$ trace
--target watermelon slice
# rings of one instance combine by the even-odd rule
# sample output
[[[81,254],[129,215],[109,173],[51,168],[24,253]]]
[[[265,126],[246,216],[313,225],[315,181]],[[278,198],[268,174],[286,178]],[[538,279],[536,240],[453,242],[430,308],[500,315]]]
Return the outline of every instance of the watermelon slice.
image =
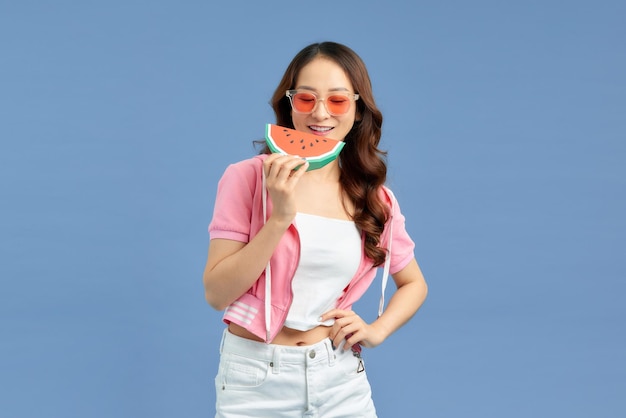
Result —
[[[296,155],[306,159],[309,163],[309,167],[307,171],[318,169],[335,160],[344,146],[344,142],[299,131],[272,124],[266,124],[266,142],[270,150],[274,153],[278,153],[288,155]]]

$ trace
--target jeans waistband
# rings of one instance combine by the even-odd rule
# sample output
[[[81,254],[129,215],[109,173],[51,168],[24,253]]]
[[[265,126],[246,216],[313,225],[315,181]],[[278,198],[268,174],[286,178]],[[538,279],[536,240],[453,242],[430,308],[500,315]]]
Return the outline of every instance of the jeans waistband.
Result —
[[[221,353],[230,353],[262,361],[288,363],[304,363],[311,364],[326,361],[331,365],[333,365],[337,357],[332,346],[331,340],[327,338],[313,345],[301,346],[288,346],[272,344],[268,344],[251,340],[234,335],[225,329],[223,335],[220,350]]]

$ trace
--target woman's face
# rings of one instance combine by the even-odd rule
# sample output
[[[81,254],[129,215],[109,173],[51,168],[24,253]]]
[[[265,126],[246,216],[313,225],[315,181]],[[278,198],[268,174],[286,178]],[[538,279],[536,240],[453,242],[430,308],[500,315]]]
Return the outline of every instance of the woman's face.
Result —
[[[329,94],[338,93],[355,94],[352,84],[341,67],[330,59],[320,57],[315,59],[301,69],[296,80],[295,89],[315,93],[319,100],[312,113],[306,114],[291,111],[292,120],[296,130],[326,137],[342,141],[352,128],[356,118],[356,103],[351,101],[349,112],[342,115],[334,116],[329,114],[324,102]]]

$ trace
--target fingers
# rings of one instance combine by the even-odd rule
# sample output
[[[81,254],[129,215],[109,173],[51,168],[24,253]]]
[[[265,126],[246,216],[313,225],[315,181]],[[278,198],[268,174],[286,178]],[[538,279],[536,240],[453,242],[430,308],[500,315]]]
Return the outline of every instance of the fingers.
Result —
[[[264,162],[264,170],[268,181],[285,182],[289,180],[297,181],[308,168],[308,162],[300,157],[287,155],[271,154]]]
[[[347,312],[337,309],[333,309],[323,314],[320,318],[320,322],[323,322],[330,319],[334,319],[339,318],[342,312]]]
[[[292,171],[291,176],[291,180],[295,182],[296,182],[302,177],[309,167],[309,162],[303,159],[304,163],[299,166],[296,167],[295,171]]]
[[[348,326],[343,327],[336,337],[337,342],[333,341],[335,347],[341,348],[345,351],[350,349],[354,345],[361,342],[363,339],[362,325],[353,323]],[[343,342],[343,346],[339,345]]]
[[[330,337],[333,343],[334,347],[346,350],[350,349],[355,344],[360,342],[367,337],[366,330],[368,326],[357,314],[352,311],[348,311],[335,309],[324,314],[321,319],[324,320],[334,318],[335,322],[331,328],[330,333]]]
[[[293,156],[276,154],[271,154],[264,160],[263,167],[266,178],[266,184],[273,203],[273,209],[271,217],[278,220],[282,223],[292,221],[296,214],[297,208],[295,197],[295,189],[298,182],[308,167],[308,162],[301,158]]]

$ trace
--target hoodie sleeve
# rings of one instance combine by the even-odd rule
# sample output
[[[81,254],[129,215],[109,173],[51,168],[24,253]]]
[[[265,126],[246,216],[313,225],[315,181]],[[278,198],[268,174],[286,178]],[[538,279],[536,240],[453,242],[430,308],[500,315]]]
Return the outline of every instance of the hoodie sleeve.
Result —
[[[233,164],[227,167],[218,184],[212,220],[209,225],[208,229],[211,239],[221,238],[244,242],[249,242],[251,220],[257,172],[257,168],[252,159]]]
[[[392,231],[391,240],[391,256],[390,273],[394,274],[402,270],[414,257],[414,251],[415,245],[405,228],[405,218],[401,211],[399,204],[395,197],[390,192],[392,203],[392,213],[391,224],[390,226]]]

